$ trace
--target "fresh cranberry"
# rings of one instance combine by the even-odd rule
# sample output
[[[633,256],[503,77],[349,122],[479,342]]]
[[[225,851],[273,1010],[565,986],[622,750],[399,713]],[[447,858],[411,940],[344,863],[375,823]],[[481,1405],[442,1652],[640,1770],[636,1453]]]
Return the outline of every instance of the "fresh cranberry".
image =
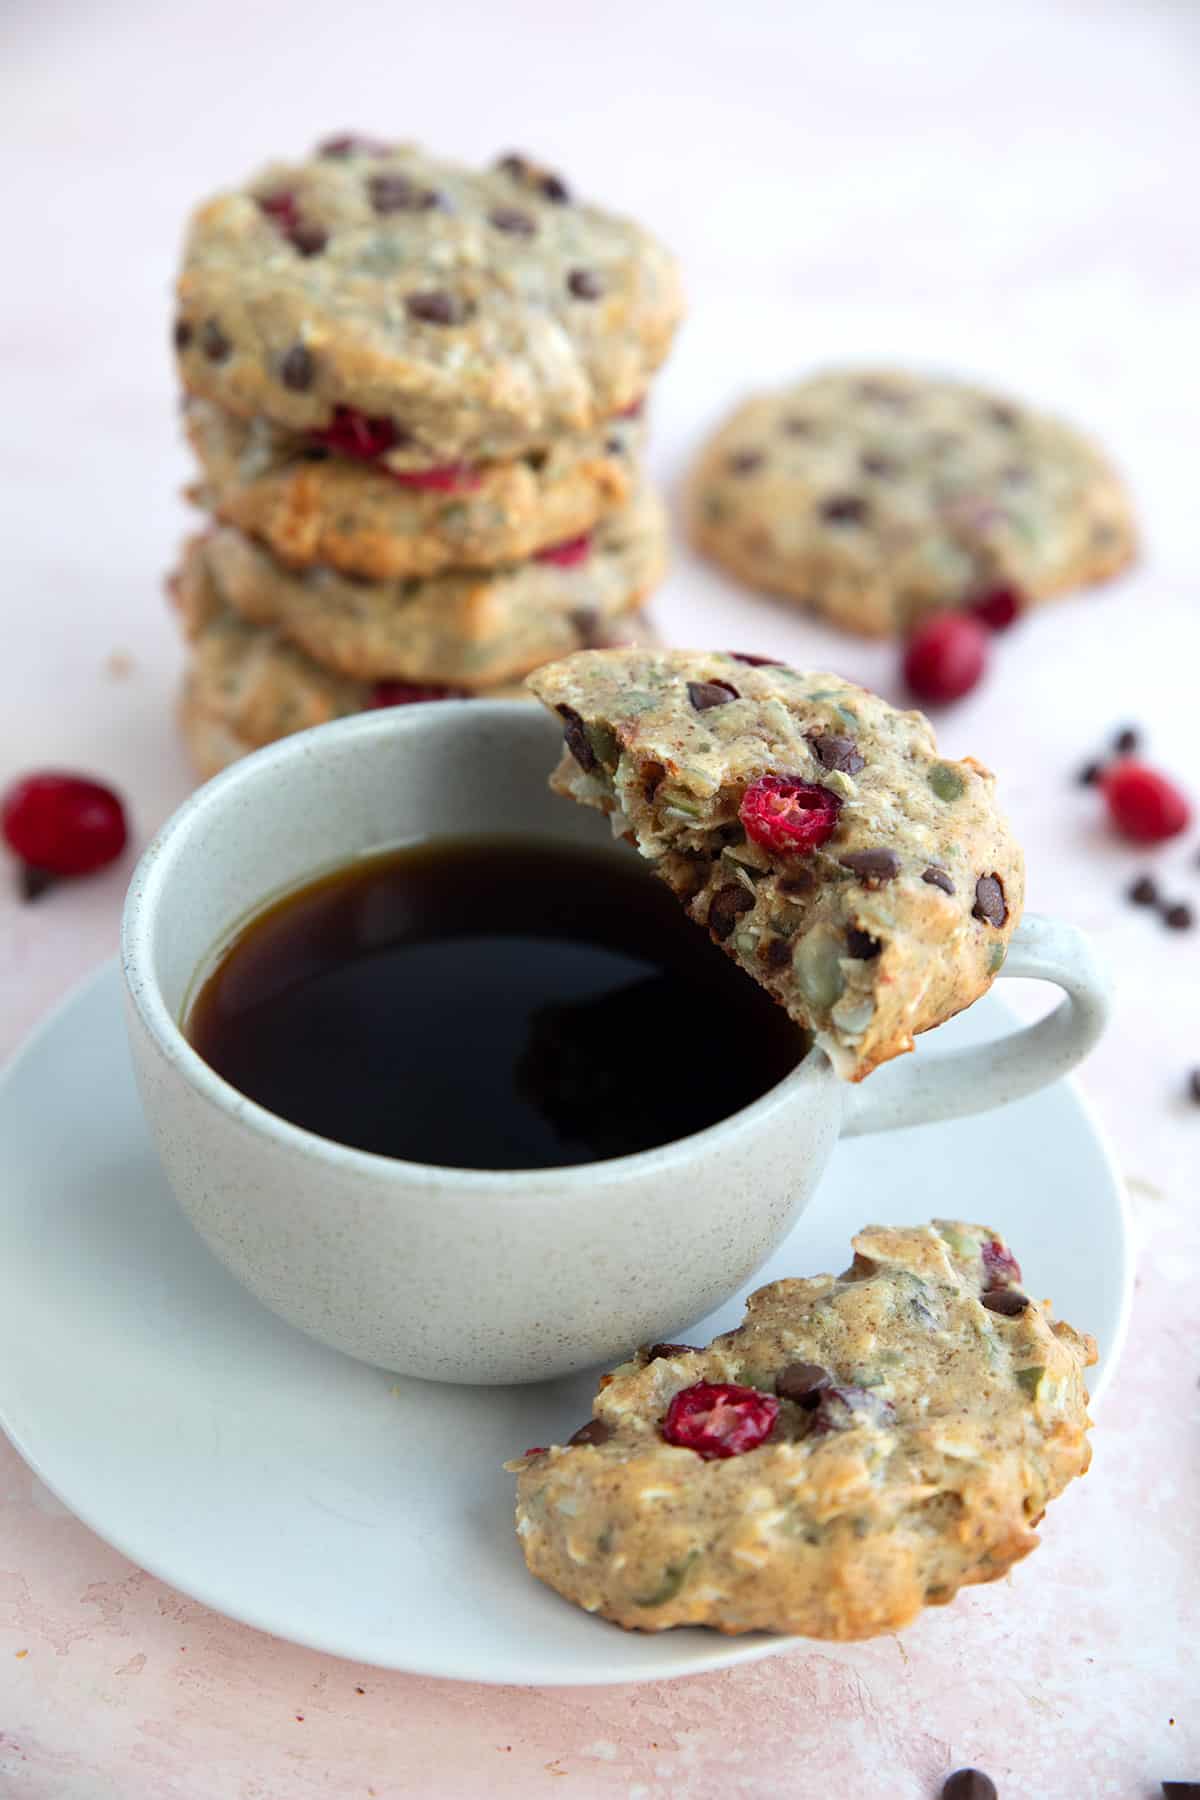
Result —
[[[671,1402],[662,1428],[667,1443],[692,1450],[706,1460],[728,1458],[756,1448],[769,1436],[780,1410],[779,1400],[754,1388],[730,1384],[699,1382],[677,1393]]]
[[[993,631],[1005,631],[1014,624],[1022,611],[1021,594],[1014,587],[998,586],[983,593],[972,602],[969,609],[970,613]]]
[[[381,680],[373,687],[368,706],[373,709],[458,698],[468,698],[468,690],[440,684],[418,684],[395,680]]]
[[[892,1403],[867,1389],[848,1384],[840,1386],[831,1385],[821,1389],[811,1410],[810,1434],[821,1435],[849,1428],[860,1421],[884,1427],[894,1422],[895,1415]]]
[[[362,461],[374,461],[391,449],[400,441],[401,435],[391,419],[384,417],[370,417],[353,408],[337,406],[331,425],[308,433],[312,439],[351,459]]]
[[[842,804],[841,797],[828,788],[789,775],[765,774],[746,789],[739,811],[739,817],[748,837],[767,851],[783,855],[809,854],[827,840],[837,828]]]
[[[547,1453],[548,1446],[534,1446],[526,1449],[522,1454],[527,1457],[538,1456]]]
[[[1008,1249],[996,1239],[983,1243],[981,1254],[985,1278],[985,1286],[989,1288],[1012,1284],[1021,1284],[1022,1274],[1019,1264]]]
[[[98,870],[118,858],[127,841],[127,826],[121,801],[112,790],[86,778],[69,773],[43,772],[25,777],[9,789],[0,808],[0,829],[8,846],[28,868],[58,876],[79,876]]]
[[[259,197],[258,202],[260,210],[270,218],[282,235],[290,238],[299,225],[299,210],[294,192],[290,190],[280,190],[270,195]]]
[[[1185,796],[1163,775],[1141,763],[1126,759],[1114,764],[1101,775],[1100,783],[1112,822],[1123,835],[1139,843],[1155,843],[1167,840],[1184,830],[1190,822],[1191,809]]]
[[[903,670],[908,686],[916,697],[932,704],[946,703],[960,698],[972,689],[983,674],[987,658],[988,630],[976,618],[964,613],[944,612],[929,616],[909,641],[904,653]]]
[[[591,548],[591,534],[585,533],[576,537],[545,548],[535,553],[535,560],[565,568],[577,566],[587,559]]]
[[[413,471],[389,471],[393,479],[404,487],[420,491],[449,492],[472,490],[479,486],[482,478],[479,472],[470,465],[461,463]]]

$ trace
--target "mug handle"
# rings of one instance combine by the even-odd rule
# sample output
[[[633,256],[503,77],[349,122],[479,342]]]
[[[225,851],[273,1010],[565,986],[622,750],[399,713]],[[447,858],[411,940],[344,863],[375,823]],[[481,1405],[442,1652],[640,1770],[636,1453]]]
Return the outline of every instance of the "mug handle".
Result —
[[[900,1063],[878,1087],[872,1081],[854,1089],[842,1135],[855,1136],[895,1128],[945,1121],[985,1111],[1026,1096],[1066,1074],[1088,1053],[1105,1029],[1111,1010],[1111,985],[1085,935],[1069,923],[1030,914],[1014,932],[1001,976],[1049,980],[1064,990],[1064,997],[1051,1014],[992,1043],[926,1057],[917,1054]]]

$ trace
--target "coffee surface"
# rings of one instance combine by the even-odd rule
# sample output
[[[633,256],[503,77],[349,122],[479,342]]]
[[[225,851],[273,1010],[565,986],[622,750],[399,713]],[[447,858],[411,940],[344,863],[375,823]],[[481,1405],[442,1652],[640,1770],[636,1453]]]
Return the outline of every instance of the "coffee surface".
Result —
[[[702,1130],[759,1097],[791,1071],[808,1046],[786,1015],[718,950],[629,851],[582,851],[530,840],[472,840],[425,845],[366,857],[313,881],[266,908],[242,930],[198,992],[184,1028],[195,1049],[227,1081],[268,1110],[325,1138],[387,1156],[446,1166],[502,1170],[570,1165],[641,1151]]]

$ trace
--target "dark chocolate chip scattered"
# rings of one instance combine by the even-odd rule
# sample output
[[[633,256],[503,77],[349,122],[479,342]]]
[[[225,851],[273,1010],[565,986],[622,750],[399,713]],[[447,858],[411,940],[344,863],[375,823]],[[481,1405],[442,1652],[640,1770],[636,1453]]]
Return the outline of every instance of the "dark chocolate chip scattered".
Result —
[[[421,186],[405,174],[398,172],[383,172],[371,176],[367,185],[372,206],[377,214],[386,215],[402,212],[422,212],[437,208],[441,202],[441,197],[436,190]]]
[[[496,167],[526,185],[541,193],[543,197],[556,204],[567,204],[570,199],[570,192],[565,182],[555,173],[540,169],[526,157],[518,153],[508,153],[497,160]]]
[[[205,356],[211,361],[219,363],[227,359],[233,350],[232,341],[226,336],[216,319],[210,318],[205,321],[200,334],[200,343]]]
[[[1018,415],[1015,409],[1010,406],[1002,404],[995,404],[988,408],[988,415],[992,423],[1004,429],[1014,429],[1018,421]]]
[[[1163,922],[1169,928],[1175,930],[1191,930],[1195,922],[1194,913],[1191,906],[1180,901],[1165,907],[1162,913]]]
[[[742,653],[728,651],[724,652],[733,660],[752,667],[781,667],[785,666],[778,660],[750,653]]]
[[[731,883],[717,891],[710,900],[707,920],[710,931],[717,941],[722,942],[730,936],[740,915],[752,909],[755,903],[754,896],[739,883]]]
[[[777,1376],[775,1382],[775,1392],[781,1398],[804,1406],[810,1410],[818,1404],[820,1391],[831,1386],[833,1378],[829,1371],[820,1365],[801,1360],[787,1365]]]
[[[878,453],[866,452],[860,456],[860,467],[865,474],[881,478],[892,478],[899,472],[898,465],[893,459]]]
[[[1128,725],[1115,734],[1113,741],[1113,748],[1119,755],[1129,755],[1137,751],[1141,742],[1141,734],[1137,728]]]
[[[754,450],[742,450],[731,453],[727,460],[727,467],[730,473],[737,475],[747,475],[761,467],[765,459],[761,452]]]
[[[588,1445],[599,1445],[608,1441],[613,1436],[613,1428],[604,1420],[593,1418],[578,1429],[568,1440],[569,1446]]]
[[[186,349],[192,340],[193,333],[190,323],[184,319],[176,320],[173,331],[173,340],[175,348],[180,351]]]
[[[646,1347],[643,1353],[645,1363],[665,1358],[672,1358],[685,1354],[695,1353],[698,1347],[680,1343],[661,1342]]]
[[[847,927],[846,936],[848,955],[855,960],[869,961],[879,957],[883,948],[882,941],[869,933],[856,927]]]
[[[567,204],[570,200],[570,192],[566,183],[555,173],[545,173],[539,177],[536,185],[545,198],[556,204]]]
[[[1188,1089],[1191,1100],[1200,1106],[1200,1068],[1195,1068],[1189,1076]]]
[[[1094,760],[1086,764],[1080,769],[1076,779],[1079,785],[1090,786],[1098,783],[1104,771],[1103,763]]]
[[[792,952],[790,941],[786,937],[778,936],[770,939],[765,943],[764,958],[767,967],[776,971],[790,965]]]
[[[871,848],[849,853],[839,859],[840,866],[854,874],[862,884],[868,887],[876,887],[897,877],[900,873],[901,863],[897,853],[887,848]]]
[[[280,365],[280,377],[285,387],[295,391],[305,391],[311,386],[316,370],[316,361],[310,350],[304,344],[296,343],[285,353]]]
[[[1030,1304],[1029,1298],[1018,1290],[1011,1287],[1004,1287],[987,1291],[982,1294],[982,1303],[988,1310],[1004,1316],[1013,1317],[1019,1316],[1027,1310]]]
[[[981,1771],[973,1768],[962,1768],[948,1777],[942,1788],[941,1800],[998,1800],[997,1789],[992,1780]]]
[[[583,771],[591,773],[599,764],[587,735],[584,723],[577,711],[563,703],[556,708],[564,723],[564,738],[567,748]]]
[[[489,223],[496,229],[511,235],[522,236],[532,236],[536,234],[537,226],[535,219],[528,213],[516,208],[506,207],[497,207],[488,214]]]
[[[851,494],[831,496],[820,505],[820,513],[822,518],[832,523],[860,524],[864,522],[869,510],[866,500],[859,496]]]
[[[1145,906],[1158,906],[1160,898],[1159,891],[1156,883],[1150,875],[1142,875],[1133,882],[1127,891],[1127,897],[1133,904]]]
[[[922,881],[948,894],[953,894],[955,890],[954,883],[948,872],[944,869],[935,865],[930,865],[923,871]]]
[[[808,741],[818,761],[825,769],[839,771],[853,776],[865,766],[865,760],[859,752],[852,738],[830,734],[818,733],[808,735]]]
[[[687,687],[690,703],[695,710],[700,712],[724,705],[740,698],[738,690],[730,684],[719,680],[701,682],[689,681]]]
[[[409,293],[405,298],[406,309],[411,317],[425,323],[447,326],[455,326],[464,323],[470,312],[470,304],[461,297],[442,290]]]
[[[605,450],[609,455],[625,454],[627,446],[618,437],[613,437],[606,440],[605,445]]]
[[[570,270],[567,277],[567,289],[573,297],[587,301],[593,301],[601,298],[606,288],[603,279],[596,271],[584,268]]]
[[[21,899],[26,902],[33,902],[57,883],[62,878],[53,871],[23,862],[18,865],[18,889]]]
[[[779,892],[784,895],[799,898],[805,897],[810,894],[816,884],[814,874],[808,869],[798,868],[780,877],[777,884]]]
[[[884,1427],[894,1422],[895,1412],[891,1402],[873,1391],[850,1384],[824,1386],[816,1395],[816,1405],[812,1410],[811,1432],[816,1435],[848,1429],[860,1420]]]
[[[974,905],[972,909],[972,916],[997,928],[1002,927],[1007,920],[1008,912],[1002,880],[994,874],[987,874],[979,877],[976,883]]]
[[[299,225],[289,235],[289,240],[301,255],[308,258],[321,253],[326,247],[328,240],[328,234],[318,227]]]
[[[300,455],[303,460],[310,462],[322,462],[329,459],[330,453],[325,446],[317,444],[307,444],[301,448]]]

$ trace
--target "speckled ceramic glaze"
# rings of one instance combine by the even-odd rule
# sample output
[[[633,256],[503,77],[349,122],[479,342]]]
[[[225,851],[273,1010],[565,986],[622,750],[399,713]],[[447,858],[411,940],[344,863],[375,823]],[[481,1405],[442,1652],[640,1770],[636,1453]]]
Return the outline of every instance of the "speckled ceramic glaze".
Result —
[[[998,1043],[940,1057],[926,1049],[857,1090],[840,1083],[819,1051],[753,1105],[701,1133],[647,1153],[569,1169],[498,1173],[432,1167],[378,1157],[328,1142],[277,1118],[231,1088],[193,1052],[178,1026],[195,985],[242,922],[268,899],[367,851],[445,836],[509,834],[600,846],[610,841],[605,822],[552,796],[546,779],[559,751],[554,723],[521,702],[471,702],[376,712],[285,739],[234,767],[194,795],[152,843],[135,873],[126,903],[122,945],[129,1030],[139,1088],[158,1150],[185,1213],[230,1271],[279,1316],[334,1348],[387,1368],[428,1379],[493,1384],[551,1378],[622,1356],[633,1343],[670,1336],[732,1296],[779,1244],[811,1196],[838,1135],[960,1116],[1014,1099],[1065,1073],[1100,1035],[1108,1008],[1105,984],[1083,939],[1064,925],[1028,918],[1017,933],[1005,972],[1054,980],[1068,993],[1054,1014]],[[470,1130],[470,1045],[464,1045],[463,1127]]]

